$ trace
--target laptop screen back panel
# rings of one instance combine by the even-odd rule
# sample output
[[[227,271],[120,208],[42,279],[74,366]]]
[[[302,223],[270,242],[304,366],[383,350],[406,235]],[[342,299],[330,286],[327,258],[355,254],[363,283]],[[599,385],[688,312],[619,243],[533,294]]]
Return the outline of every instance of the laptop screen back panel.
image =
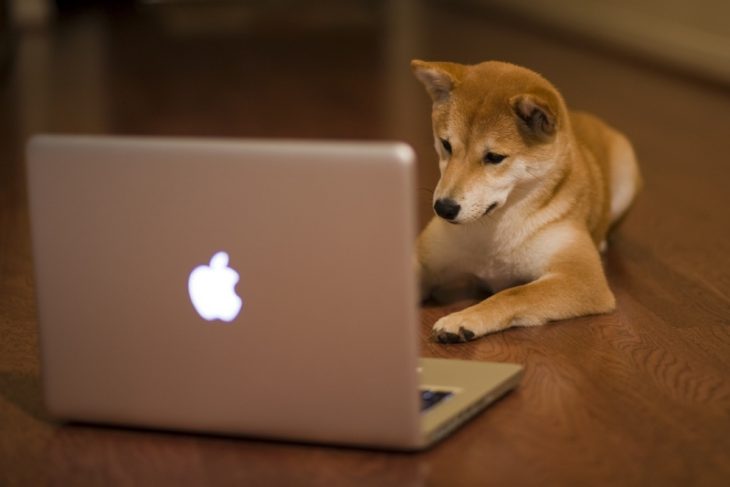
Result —
[[[416,366],[417,360],[416,293],[410,252],[414,236],[413,155],[408,146],[393,144],[336,144],[41,136],[29,145],[29,183],[45,393],[49,410],[61,418],[336,443],[407,447],[420,443]],[[241,276],[235,288],[243,303],[239,315],[231,322],[203,320],[191,303],[188,286],[189,274],[222,250],[228,254],[228,265]]]

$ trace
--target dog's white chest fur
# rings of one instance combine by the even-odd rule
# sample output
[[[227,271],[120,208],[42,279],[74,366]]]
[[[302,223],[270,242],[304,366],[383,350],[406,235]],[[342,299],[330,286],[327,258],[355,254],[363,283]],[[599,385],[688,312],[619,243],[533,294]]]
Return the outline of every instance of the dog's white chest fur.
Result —
[[[475,276],[488,288],[493,292],[498,292],[502,290],[513,286],[521,280],[514,268],[507,260],[498,256],[489,256],[479,263]]]
[[[493,292],[497,292],[525,281],[529,272],[520,262],[524,262],[518,255],[522,243],[518,236],[509,232],[505,234],[498,231],[495,225],[482,225],[454,226],[444,222],[448,227],[443,229],[444,237],[449,241],[439,248],[449,254],[446,258],[452,263],[455,279],[465,275],[474,276]]]

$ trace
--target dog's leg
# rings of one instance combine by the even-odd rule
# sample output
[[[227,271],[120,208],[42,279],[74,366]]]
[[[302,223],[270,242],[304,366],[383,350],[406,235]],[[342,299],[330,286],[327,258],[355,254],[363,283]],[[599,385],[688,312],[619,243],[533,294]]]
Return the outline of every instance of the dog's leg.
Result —
[[[606,281],[599,255],[588,233],[572,229],[570,235],[563,235],[561,240],[568,243],[552,251],[537,280],[501,291],[478,304],[444,317],[436,322],[433,329],[433,338],[444,343],[467,341],[494,332],[517,326],[531,326],[540,325],[550,321],[591,314],[609,312],[615,308],[615,299]],[[532,251],[537,252],[556,245],[549,240],[555,235],[545,235],[545,238],[538,238]]]
[[[466,272],[459,260],[464,255],[459,250],[459,245],[452,240],[453,234],[444,231],[444,226],[448,224],[435,217],[426,227],[419,236],[417,243],[416,270],[420,284],[421,299],[425,300],[433,296],[440,301],[440,289],[459,280]]]
[[[430,298],[435,286],[432,274],[427,267],[422,264],[420,256],[416,256],[415,263],[415,270],[417,275],[420,288],[420,298],[422,302]]]
[[[450,267],[447,262],[430,258],[433,254],[425,254],[419,253],[416,266],[420,285],[420,292],[421,300],[424,301],[430,298],[434,298],[438,301],[444,300],[442,293],[443,286],[453,283],[457,278],[457,274],[449,272]]]
[[[437,258],[439,254],[434,247],[434,240],[438,241],[438,223],[433,218],[419,236],[416,243],[416,253],[415,266],[420,286],[420,292],[421,300],[425,300],[430,297],[439,280],[439,271],[444,265]]]

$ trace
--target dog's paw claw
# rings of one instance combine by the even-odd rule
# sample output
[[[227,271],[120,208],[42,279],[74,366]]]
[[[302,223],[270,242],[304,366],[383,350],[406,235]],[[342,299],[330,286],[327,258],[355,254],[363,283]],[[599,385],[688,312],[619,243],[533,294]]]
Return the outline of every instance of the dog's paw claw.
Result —
[[[470,330],[460,327],[458,333],[454,333],[442,330],[435,331],[434,335],[436,340],[440,343],[457,343],[469,341],[475,338],[475,333]]]
[[[435,339],[440,343],[457,343],[461,341],[461,337],[457,334],[449,332],[444,331],[440,331],[435,334]]]
[[[461,312],[445,316],[441,318],[434,324],[432,334],[435,341],[442,343],[455,343],[471,341],[483,335],[481,318],[477,315]]]
[[[469,341],[475,338],[475,333],[470,330],[463,327],[460,327],[459,331],[460,335],[464,338],[464,341]]]

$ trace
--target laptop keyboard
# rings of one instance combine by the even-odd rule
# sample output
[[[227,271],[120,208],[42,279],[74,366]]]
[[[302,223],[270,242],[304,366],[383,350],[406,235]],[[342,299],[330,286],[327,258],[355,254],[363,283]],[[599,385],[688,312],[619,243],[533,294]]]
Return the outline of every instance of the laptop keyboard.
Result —
[[[444,400],[452,396],[454,393],[447,391],[442,391],[426,389],[420,389],[421,405],[421,412],[425,412],[438,404]]]

